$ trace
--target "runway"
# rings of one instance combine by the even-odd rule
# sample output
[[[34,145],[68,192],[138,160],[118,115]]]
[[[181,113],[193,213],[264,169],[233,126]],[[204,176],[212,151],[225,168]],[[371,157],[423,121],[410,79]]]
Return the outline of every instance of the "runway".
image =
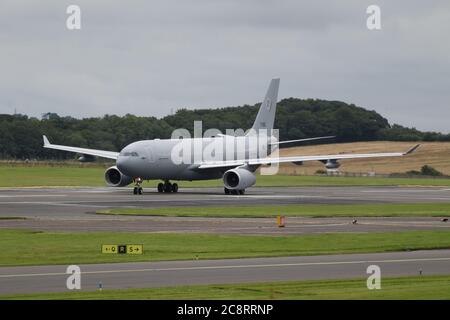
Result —
[[[316,218],[288,217],[286,228],[278,228],[274,219],[220,218],[158,217],[98,215],[94,212],[101,209],[120,208],[170,207],[268,205],[279,205],[282,214],[282,205],[291,204],[320,204],[392,203],[450,202],[450,188],[388,187],[292,187],[290,188],[252,188],[243,196],[224,195],[221,188],[207,188],[183,189],[177,194],[162,194],[149,190],[142,196],[132,195],[129,188],[28,188],[0,189],[0,217],[22,217],[26,220],[0,220],[0,228],[20,228],[55,231],[108,231],[209,233],[257,235],[295,235],[311,233],[340,232],[381,232],[415,230],[450,230],[450,223],[443,223],[438,217],[414,218],[358,218],[357,224],[351,224],[352,218]]]
[[[180,189],[180,193],[172,194],[158,193],[151,189],[145,190],[145,194],[140,196],[132,195],[130,188],[28,188],[0,189],[0,216],[7,216],[85,219],[96,219],[100,217],[87,214],[101,209],[116,208],[175,207],[194,206],[258,205],[307,204],[344,204],[367,203],[408,203],[431,202],[450,202],[450,188],[412,187],[261,187],[248,189],[245,195],[223,195],[223,188],[208,188]]]
[[[437,275],[450,274],[450,250],[436,250],[434,251],[422,251],[367,254],[337,255],[243,259],[184,261],[141,263],[128,263],[85,265],[80,265],[81,271],[81,290],[88,291],[96,291],[101,282],[103,289],[117,289],[173,286],[186,285],[236,283],[328,279],[361,278],[361,286],[366,286],[367,275],[366,270],[369,265],[378,265],[381,269],[381,277],[400,276],[418,276],[421,270],[423,275]],[[0,268],[0,294],[17,294],[26,293],[61,292],[68,291],[66,284],[67,277],[66,270],[67,266],[39,266],[35,267],[12,267]]]

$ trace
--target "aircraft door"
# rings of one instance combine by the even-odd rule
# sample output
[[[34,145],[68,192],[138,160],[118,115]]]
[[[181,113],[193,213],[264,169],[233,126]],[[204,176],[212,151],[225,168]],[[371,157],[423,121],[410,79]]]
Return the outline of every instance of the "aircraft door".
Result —
[[[154,154],[153,153],[152,148],[147,148],[148,162],[152,163],[155,162]]]

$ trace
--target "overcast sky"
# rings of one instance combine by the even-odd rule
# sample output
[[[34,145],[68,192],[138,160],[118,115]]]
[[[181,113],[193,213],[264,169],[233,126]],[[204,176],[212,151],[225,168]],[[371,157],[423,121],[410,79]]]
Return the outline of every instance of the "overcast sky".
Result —
[[[223,107],[261,102],[271,77],[281,77],[280,98],[292,97],[340,100],[378,111],[391,122],[426,130],[450,132],[450,1],[396,0],[301,1],[297,0],[163,0],[159,1],[87,0],[50,0],[44,1],[0,0],[0,113],[13,113],[15,108],[21,113],[40,117],[41,113],[50,112],[77,117],[100,116],[106,114],[131,114],[161,117],[183,107],[190,108]],[[374,3],[381,7],[382,31],[369,31],[366,27],[366,7]],[[70,31],[66,28],[66,7],[71,4],[80,5],[82,30]]]

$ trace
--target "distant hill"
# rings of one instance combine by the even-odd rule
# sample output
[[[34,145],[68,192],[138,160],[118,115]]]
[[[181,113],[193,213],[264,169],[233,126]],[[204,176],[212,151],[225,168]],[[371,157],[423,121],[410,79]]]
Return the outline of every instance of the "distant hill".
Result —
[[[251,127],[260,104],[216,109],[202,109],[194,110],[180,109],[175,114],[159,119],[152,117],[139,117],[128,114],[122,117],[111,115],[95,118],[76,119],[71,117],[61,117],[54,113],[44,114],[43,119],[31,118],[25,115],[0,115],[0,159],[65,159],[74,158],[73,154],[42,149],[42,134],[46,134],[53,143],[108,150],[117,151],[129,143],[142,139],[169,138],[175,128],[186,128],[192,132],[194,120],[203,120],[203,129],[216,128],[223,132],[227,129],[241,128],[245,130]],[[450,141],[450,135],[432,132],[422,132],[412,128],[406,128],[399,125],[392,125],[378,113],[350,104],[338,101],[288,98],[280,101],[278,105],[275,127],[279,129],[280,139],[285,140],[327,135],[337,135],[335,142],[386,140],[395,141]]]
[[[336,135],[342,141],[368,140],[379,139],[382,130],[390,128],[388,120],[374,111],[369,111],[356,106],[337,101],[314,100],[310,99],[305,100],[290,98],[281,100],[278,104],[275,123],[275,127],[279,129],[280,138],[284,140],[311,137],[315,136]],[[189,110],[184,109],[180,110],[174,115],[163,118],[170,126],[192,129],[194,120],[202,119],[204,127],[218,128],[223,131],[228,128],[241,128],[246,129],[251,127],[258,111],[260,104],[252,106],[232,107],[219,109]]]

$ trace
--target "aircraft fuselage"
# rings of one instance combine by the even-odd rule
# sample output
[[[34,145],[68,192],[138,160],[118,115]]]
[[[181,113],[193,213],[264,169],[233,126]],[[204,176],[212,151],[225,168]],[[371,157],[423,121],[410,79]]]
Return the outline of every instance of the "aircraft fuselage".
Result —
[[[236,137],[224,136],[219,137],[179,139],[166,139],[144,140],[132,143],[125,147],[120,153],[116,161],[116,166],[123,174],[134,178],[139,177],[146,180],[154,179],[191,180],[220,179],[225,171],[224,168],[218,169],[195,170],[199,163],[206,161],[215,161],[238,160],[262,157],[268,156],[270,150],[268,141],[266,137],[259,142],[260,139],[254,139],[247,136]]]

